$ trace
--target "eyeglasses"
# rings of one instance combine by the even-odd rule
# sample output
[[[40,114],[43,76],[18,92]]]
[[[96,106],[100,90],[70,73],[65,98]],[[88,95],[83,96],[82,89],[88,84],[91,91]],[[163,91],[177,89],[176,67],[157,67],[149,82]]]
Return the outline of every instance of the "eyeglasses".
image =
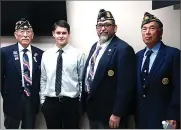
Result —
[[[102,27],[103,27],[107,29],[112,26],[114,26],[114,24],[104,23],[106,24],[97,24],[96,27],[98,29],[102,29]]]
[[[26,31],[27,36],[28,35],[32,34],[32,31],[30,30],[19,30],[17,31],[20,35],[24,35]]]

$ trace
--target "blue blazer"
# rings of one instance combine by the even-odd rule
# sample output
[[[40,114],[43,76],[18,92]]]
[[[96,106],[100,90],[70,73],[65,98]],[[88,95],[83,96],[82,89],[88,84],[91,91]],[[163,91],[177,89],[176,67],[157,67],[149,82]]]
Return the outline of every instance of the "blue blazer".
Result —
[[[18,45],[19,44],[16,44],[1,48],[1,93],[3,100],[3,108],[4,114],[8,115],[8,116],[16,118],[20,118],[21,116],[21,111],[22,107],[21,96],[23,92],[22,85],[22,78],[19,54]],[[31,97],[30,95],[32,106],[33,106],[32,111],[34,111],[35,115],[38,110],[39,106],[39,101],[40,101],[39,97],[40,81],[40,69],[41,59],[43,51],[33,46],[31,46],[32,52],[32,60],[33,64],[32,75],[32,86],[30,92],[31,90]],[[14,53],[17,53],[18,57],[19,58],[15,59]],[[36,61],[34,60],[33,56],[36,56]]]
[[[134,51],[132,47],[125,42],[120,39],[116,36],[114,36],[114,37],[106,49],[101,58],[99,62],[89,94],[87,95],[84,88],[85,78],[87,67],[90,59],[96,48],[96,43],[93,45],[91,49],[88,57],[86,62],[83,74],[83,81],[82,100],[83,106],[87,113],[89,119],[100,121],[104,123],[108,124],[110,116],[113,114],[117,116],[124,117],[128,115],[130,102],[132,98],[132,96],[133,90],[135,86],[136,66],[136,56]],[[110,74],[111,70],[114,74]]]
[[[137,103],[136,116],[136,128],[142,129],[162,129],[162,121],[165,120],[180,120],[180,50],[177,49],[172,47],[167,46],[162,43],[161,44],[161,45],[155,60],[149,74],[147,81],[146,80],[145,90],[143,90],[143,85],[141,82],[141,66],[144,53],[146,49],[144,49],[140,51],[136,54],[137,56],[137,100],[136,105]]]

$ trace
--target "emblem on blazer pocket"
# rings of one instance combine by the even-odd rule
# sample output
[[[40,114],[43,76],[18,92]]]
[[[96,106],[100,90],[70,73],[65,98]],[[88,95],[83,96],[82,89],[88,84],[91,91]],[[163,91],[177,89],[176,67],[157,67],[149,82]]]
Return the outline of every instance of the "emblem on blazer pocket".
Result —
[[[167,85],[169,83],[169,79],[167,78],[163,78],[162,81],[163,85]]]
[[[109,70],[108,72],[108,76],[113,76],[114,75],[114,71],[113,70]]]

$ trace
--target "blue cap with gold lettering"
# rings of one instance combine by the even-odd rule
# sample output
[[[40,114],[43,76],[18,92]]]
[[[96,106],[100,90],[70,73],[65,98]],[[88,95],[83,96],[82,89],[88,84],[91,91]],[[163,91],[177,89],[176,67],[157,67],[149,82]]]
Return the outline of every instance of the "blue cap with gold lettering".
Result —
[[[112,20],[115,21],[113,16],[111,12],[109,11],[103,10],[105,9],[100,9],[97,19],[97,22],[102,21],[108,20]]]
[[[24,18],[21,18],[21,20],[17,21],[15,25],[15,30],[24,29],[30,29],[31,28],[32,30],[32,27],[28,20]]]
[[[158,23],[159,28],[163,28],[163,24],[162,23],[158,18],[151,14],[147,12],[145,12],[142,22],[141,27],[142,28],[144,24],[146,24],[154,21]]]

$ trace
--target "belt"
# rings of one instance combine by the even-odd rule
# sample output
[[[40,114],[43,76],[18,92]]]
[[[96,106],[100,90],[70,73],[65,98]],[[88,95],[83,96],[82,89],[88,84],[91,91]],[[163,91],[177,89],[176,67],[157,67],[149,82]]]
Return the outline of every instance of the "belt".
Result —
[[[77,100],[78,102],[79,98],[80,97],[73,98],[65,96],[54,97],[50,97],[46,96],[46,99],[51,100],[62,102],[64,101],[75,100],[76,101]]]

